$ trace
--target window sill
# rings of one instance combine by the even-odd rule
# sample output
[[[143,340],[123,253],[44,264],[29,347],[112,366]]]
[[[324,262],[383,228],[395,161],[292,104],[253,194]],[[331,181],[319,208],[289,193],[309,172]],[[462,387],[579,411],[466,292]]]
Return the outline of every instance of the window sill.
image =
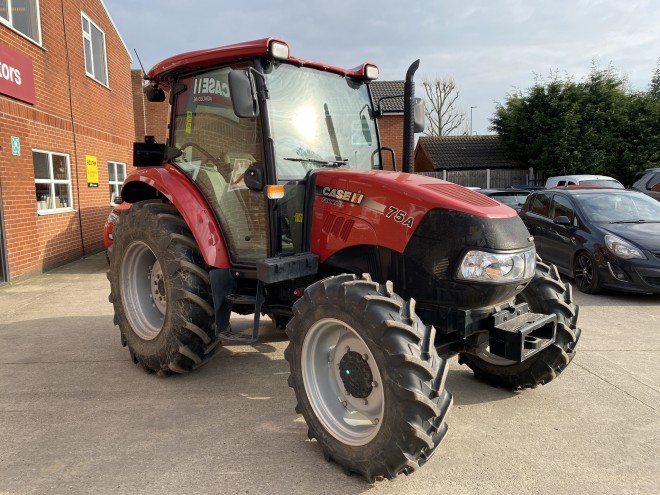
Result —
[[[98,80],[92,75],[86,72],[85,73],[87,77],[103,87],[111,91],[112,91],[109,85],[103,83]]]
[[[37,210],[37,215],[40,216],[47,216],[56,214],[67,213],[75,212],[78,210],[76,210],[72,207],[70,208],[63,208],[47,210]]]
[[[38,42],[28,36],[20,31],[16,29],[12,26],[4,18],[0,18],[0,23],[8,28],[12,31],[38,47],[46,51],[45,47],[43,46],[41,42]],[[39,36],[40,34],[40,38],[42,34],[40,31]]]

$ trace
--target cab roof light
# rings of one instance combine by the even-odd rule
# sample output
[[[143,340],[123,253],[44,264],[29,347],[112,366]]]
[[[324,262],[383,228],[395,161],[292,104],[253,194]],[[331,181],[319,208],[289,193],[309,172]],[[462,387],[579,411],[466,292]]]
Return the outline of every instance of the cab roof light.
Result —
[[[288,45],[282,42],[276,41],[272,41],[270,45],[270,52],[271,56],[275,59],[282,60],[287,60],[289,57],[289,49]]]
[[[285,190],[283,185],[269,185],[266,187],[266,191],[268,199],[280,199],[284,197]]]
[[[373,65],[366,64],[364,67],[364,77],[367,79],[372,80],[376,80],[379,76],[379,68]]]

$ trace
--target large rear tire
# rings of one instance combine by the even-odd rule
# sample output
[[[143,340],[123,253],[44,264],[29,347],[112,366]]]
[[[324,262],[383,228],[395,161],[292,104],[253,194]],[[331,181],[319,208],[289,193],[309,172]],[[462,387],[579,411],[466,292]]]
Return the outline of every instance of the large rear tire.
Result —
[[[544,350],[521,362],[510,361],[490,353],[488,348],[476,354],[464,353],[459,354],[459,363],[465,364],[474,371],[475,377],[495,386],[514,390],[537,387],[553,380],[568,366],[575,356],[575,349],[581,332],[577,325],[578,307],[573,303],[571,285],[562,283],[555,266],[545,264],[538,259],[534,278],[519,295],[516,302],[527,302],[532,312],[557,315],[556,341]]]
[[[452,401],[452,395],[443,388],[448,368],[446,361],[439,357],[434,347],[434,329],[423,325],[414,312],[414,301],[408,302],[393,293],[392,284],[377,284],[368,278],[358,279],[353,275],[343,275],[325,279],[310,286],[294,306],[294,316],[286,329],[291,342],[284,353],[291,370],[289,382],[297,397],[296,411],[302,414],[308,426],[308,437],[318,441],[327,459],[339,463],[348,474],[355,472],[372,482],[376,479],[396,477],[399,473],[410,474],[428,460],[446,433],[447,427],[444,419]]]
[[[114,241],[109,250],[110,268],[108,275],[111,286],[110,300],[113,304],[115,312],[114,323],[120,327],[122,345],[127,345],[133,362],[141,364],[146,371],[166,375],[171,372],[186,373],[204,364],[212,355],[218,344],[214,328],[214,314],[208,269],[193,237],[185,222],[173,206],[159,202],[143,202],[135,204],[121,216],[113,231]]]

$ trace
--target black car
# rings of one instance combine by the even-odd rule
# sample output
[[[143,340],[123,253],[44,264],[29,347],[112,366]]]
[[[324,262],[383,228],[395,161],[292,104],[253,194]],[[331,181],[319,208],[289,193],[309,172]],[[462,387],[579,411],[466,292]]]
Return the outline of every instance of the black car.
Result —
[[[659,201],[660,201],[660,168],[652,168],[635,174],[631,188],[632,189],[638,190],[646,194]]]
[[[475,189],[475,191],[490,197],[506,205],[511,207],[517,211],[520,211],[526,199],[530,192],[529,190],[511,189],[502,188],[500,189]]]
[[[596,293],[605,288],[633,292],[660,293],[660,203],[639,191],[598,188],[573,188],[575,189],[547,190],[531,193],[519,214],[534,238],[537,252],[545,261],[555,264],[559,271],[574,278],[578,288],[585,293]]]

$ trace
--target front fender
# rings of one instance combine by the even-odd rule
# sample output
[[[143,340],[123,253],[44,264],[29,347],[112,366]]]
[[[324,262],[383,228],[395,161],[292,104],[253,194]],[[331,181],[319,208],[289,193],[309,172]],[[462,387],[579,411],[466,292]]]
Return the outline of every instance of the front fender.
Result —
[[[216,219],[206,200],[190,180],[178,169],[169,163],[162,166],[137,169],[127,177],[122,187],[121,194],[122,199],[130,203],[156,198],[158,192],[167,198],[179,211],[189,228],[198,245],[205,262],[211,266],[219,268],[230,268],[230,260],[225,241]]]

